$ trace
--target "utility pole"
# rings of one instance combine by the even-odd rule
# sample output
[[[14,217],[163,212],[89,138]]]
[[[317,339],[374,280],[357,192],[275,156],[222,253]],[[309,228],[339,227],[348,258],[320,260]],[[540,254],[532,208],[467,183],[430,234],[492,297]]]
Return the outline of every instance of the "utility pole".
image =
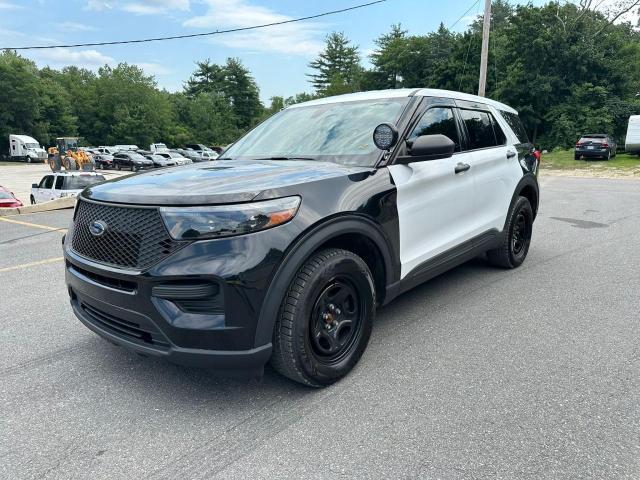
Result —
[[[483,24],[482,45],[481,53],[480,72],[478,92],[478,96],[485,97],[487,72],[488,56],[489,40],[491,17],[491,0],[485,0],[485,4]]]

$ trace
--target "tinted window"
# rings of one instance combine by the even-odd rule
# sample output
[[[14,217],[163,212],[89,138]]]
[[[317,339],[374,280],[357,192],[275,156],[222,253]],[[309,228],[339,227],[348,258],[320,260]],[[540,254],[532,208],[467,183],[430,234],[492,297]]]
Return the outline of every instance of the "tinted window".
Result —
[[[510,112],[500,111],[503,117],[513,131],[516,136],[521,143],[530,143],[525,129],[518,115]]]
[[[55,185],[55,189],[59,189],[58,190],[62,189],[64,178],[65,177],[59,176],[57,177],[56,178]]]
[[[441,134],[450,138],[456,144],[455,151],[460,151],[460,144],[458,132],[454,115],[451,108],[435,107],[426,111],[410,135],[407,140],[411,141],[420,136],[426,135]]]
[[[54,176],[49,175],[49,176],[44,177],[39,186],[41,188],[47,188],[49,189],[53,187],[54,180]]]
[[[65,190],[77,190],[82,189],[86,187],[100,182],[105,181],[105,177],[101,175],[82,175],[78,176],[70,176],[66,178]]]
[[[467,110],[460,110],[461,114],[469,136],[469,149],[475,149],[492,147],[497,145],[489,113],[483,111]]]
[[[504,132],[493,115],[490,114],[490,116],[494,130],[498,145],[506,145],[507,141],[506,136]]]

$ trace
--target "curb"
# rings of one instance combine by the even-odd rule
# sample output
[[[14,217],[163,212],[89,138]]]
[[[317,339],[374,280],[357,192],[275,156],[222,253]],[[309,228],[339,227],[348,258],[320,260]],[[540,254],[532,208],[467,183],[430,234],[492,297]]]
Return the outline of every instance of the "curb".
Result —
[[[12,208],[0,208],[0,217],[32,213],[36,213],[62,209],[74,208],[76,201],[76,197],[65,197],[38,204]]]

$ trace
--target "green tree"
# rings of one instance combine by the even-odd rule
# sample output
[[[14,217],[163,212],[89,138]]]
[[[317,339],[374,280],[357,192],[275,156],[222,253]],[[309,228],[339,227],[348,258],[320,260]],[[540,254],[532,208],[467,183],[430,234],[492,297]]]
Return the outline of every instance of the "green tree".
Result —
[[[341,32],[332,32],[326,39],[325,48],[314,61],[310,62],[308,66],[316,72],[308,75],[317,94],[324,95],[357,91],[359,87],[359,80],[363,69],[360,65],[359,47],[351,44],[347,37]]]
[[[21,57],[12,51],[6,50],[0,53],[0,150],[3,154],[7,152],[9,144],[8,139],[9,134],[23,134],[32,135],[41,142],[45,139],[38,138],[34,125],[40,116],[40,100],[41,92],[39,85],[38,69],[34,63]]]

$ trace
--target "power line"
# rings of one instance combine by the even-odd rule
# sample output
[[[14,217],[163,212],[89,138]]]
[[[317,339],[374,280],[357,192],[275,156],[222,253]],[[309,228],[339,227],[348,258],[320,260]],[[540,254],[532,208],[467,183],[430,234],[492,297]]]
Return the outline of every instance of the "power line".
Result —
[[[448,30],[450,30],[466,16],[478,3],[481,0],[477,0],[457,19],[450,27],[449,25]]]
[[[298,22],[336,14],[363,8],[388,1],[386,0],[376,0],[367,3],[361,4],[346,8],[325,12],[319,14],[276,22],[252,26],[235,28],[231,29],[200,33],[161,37],[117,41],[99,42],[75,44],[68,44],[37,46],[9,47],[0,47],[0,50],[30,50],[60,48],[71,48],[128,44],[141,43],[190,38],[208,36],[245,31]]]

